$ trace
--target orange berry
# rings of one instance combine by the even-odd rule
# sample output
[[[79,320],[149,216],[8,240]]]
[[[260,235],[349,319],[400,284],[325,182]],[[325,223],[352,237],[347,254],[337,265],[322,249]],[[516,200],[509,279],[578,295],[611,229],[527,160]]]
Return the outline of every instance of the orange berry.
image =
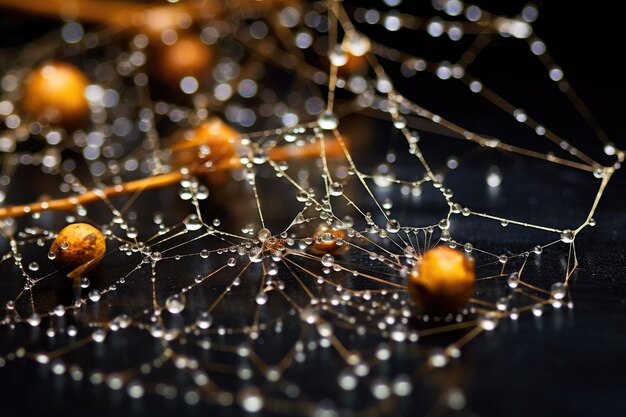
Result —
[[[319,253],[334,253],[339,251],[346,246],[337,244],[337,239],[344,240],[346,236],[346,233],[344,229],[339,229],[330,227],[325,224],[321,224],[314,233],[313,237],[314,241],[313,246],[313,251]]]
[[[67,226],[61,230],[52,244],[50,250],[50,257],[53,258],[58,267],[71,268],[71,271],[66,275],[70,278],[80,278],[83,273],[97,265],[104,255],[106,251],[106,242],[102,233],[94,227],[86,223],[75,223]]]
[[[213,60],[212,50],[200,40],[197,36],[186,35],[182,36],[172,45],[160,45],[152,50],[149,63],[152,74],[171,87],[178,86],[181,79],[187,76],[192,76],[201,81],[203,75],[207,73]]]
[[[346,63],[342,66],[338,67],[338,74],[344,77],[348,77],[354,75],[362,75],[366,73],[369,67],[369,64],[365,56],[357,56],[347,53],[347,59]]]
[[[60,124],[67,128],[76,128],[85,122],[89,113],[89,107],[84,92],[89,83],[87,77],[77,67],[65,62],[57,61],[44,64],[32,70],[25,85],[22,106],[25,112],[31,116],[47,123]]]
[[[473,262],[460,251],[444,246],[439,246],[427,251],[419,262],[409,275],[408,289],[414,301],[427,311],[440,313],[454,311],[466,304],[474,292],[476,277]]]

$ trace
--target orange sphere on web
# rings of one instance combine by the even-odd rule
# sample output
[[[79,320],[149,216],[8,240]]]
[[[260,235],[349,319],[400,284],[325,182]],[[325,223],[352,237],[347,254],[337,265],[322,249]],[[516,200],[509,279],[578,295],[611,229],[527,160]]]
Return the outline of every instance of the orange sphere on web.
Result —
[[[106,240],[102,233],[96,228],[86,223],[74,223],[63,228],[52,243],[49,256],[54,259],[55,264],[59,267],[71,269],[67,275],[70,278],[80,278],[83,273],[97,265],[105,254],[106,250]]]
[[[346,230],[332,227],[322,223],[315,232],[313,236],[314,242],[312,248],[313,251],[317,253],[335,253],[340,251],[348,245],[338,244],[338,240],[344,240],[346,237]]]
[[[59,124],[66,128],[76,128],[85,122],[89,114],[89,106],[84,92],[89,83],[88,79],[80,69],[66,62],[56,61],[44,64],[32,70],[25,84],[22,105],[23,110],[32,117],[44,122],[54,124]]]
[[[186,35],[182,35],[171,45],[161,45],[153,49],[149,58],[150,71],[152,75],[158,78],[171,87],[177,86],[184,77],[191,76],[200,81],[209,70],[213,60],[213,56],[211,48],[200,40],[198,36]]]
[[[467,303],[474,292],[476,278],[473,261],[459,251],[446,246],[439,246],[425,252],[422,258],[409,275],[408,289],[414,301],[427,311],[441,313],[455,311]]]

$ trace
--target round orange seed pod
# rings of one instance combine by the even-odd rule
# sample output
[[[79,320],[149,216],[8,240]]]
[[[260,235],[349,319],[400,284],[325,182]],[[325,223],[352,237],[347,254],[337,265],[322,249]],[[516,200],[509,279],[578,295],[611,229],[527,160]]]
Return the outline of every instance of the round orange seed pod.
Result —
[[[338,252],[345,247],[343,244],[337,244],[337,239],[344,240],[346,236],[345,230],[331,227],[325,224],[321,224],[315,232],[313,236],[314,242],[312,248],[314,252],[321,253],[334,253]]]
[[[47,123],[59,124],[68,129],[78,127],[86,121],[89,114],[89,106],[84,91],[90,82],[80,69],[66,62],[54,61],[42,65],[32,70],[25,84],[22,105],[23,110],[32,117]]]
[[[198,36],[185,35],[181,35],[175,43],[171,45],[161,45],[153,49],[149,58],[150,71],[155,76],[172,88],[177,87],[182,79],[187,76],[194,76],[199,82],[209,70],[213,60],[213,56],[211,48],[203,43]]]
[[[444,246],[439,246],[427,251],[419,262],[409,275],[408,289],[414,301],[427,311],[441,313],[454,311],[466,304],[474,292],[476,277],[473,262],[460,251]]]
[[[106,252],[106,242],[102,233],[94,227],[86,223],[75,223],[67,226],[61,230],[52,244],[50,250],[49,257],[53,259],[58,267],[69,268],[70,270],[67,276],[74,279],[80,278],[83,273],[97,265]]]
[[[346,52],[347,58],[346,63],[342,66],[338,67],[338,74],[344,77],[348,77],[354,75],[361,75],[365,74],[368,70],[369,64],[365,56],[356,56]]]

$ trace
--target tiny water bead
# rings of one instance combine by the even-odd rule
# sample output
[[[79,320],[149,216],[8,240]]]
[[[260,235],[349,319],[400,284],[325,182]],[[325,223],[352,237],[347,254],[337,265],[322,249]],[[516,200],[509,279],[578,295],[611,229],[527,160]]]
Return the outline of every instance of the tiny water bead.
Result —
[[[474,292],[476,277],[473,262],[463,252],[444,246],[438,246],[427,251],[409,275],[408,289],[414,301],[426,310],[434,312],[445,312],[454,311],[466,304]]]
[[[71,269],[66,275],[70,278],[80,278],[82,274],[96,266],[100,262],[106,251],[106,241],[101,231],[86,223],[74,223],[63,228],[59,233],[51,245],[49,253],[54,255],[49,259],[53,259],[58,268]]]

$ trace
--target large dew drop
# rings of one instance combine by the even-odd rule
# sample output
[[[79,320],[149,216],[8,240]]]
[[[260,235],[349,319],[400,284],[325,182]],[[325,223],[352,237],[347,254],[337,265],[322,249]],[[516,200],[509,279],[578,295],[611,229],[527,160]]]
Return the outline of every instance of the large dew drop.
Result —
[[[184,294],[174,294],[166,299],[165,304],[167,311],[173,314],[178,314],[182,312],[185,308],[186,298]]]

